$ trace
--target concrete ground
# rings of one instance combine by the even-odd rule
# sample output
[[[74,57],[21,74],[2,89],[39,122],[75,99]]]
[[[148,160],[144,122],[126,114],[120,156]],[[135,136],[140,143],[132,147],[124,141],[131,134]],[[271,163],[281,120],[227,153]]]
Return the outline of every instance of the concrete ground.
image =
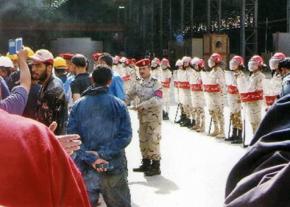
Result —
[[[131,110],[131,116],[134,134],[132,142],[127,149],[128,164],[129,172],[129,184],[131,191],[133,207],[187,207],[191,206],[198,207],[223,207],[224,194],[227,177],[231,169],[238,160],[242,157],[246,150],[239,145],[232,145],[221,140],[218,140],[205,134],[199,134],[186,128],[182,128],[173,123],[176,107],[171,106],[170,121],[164,121],[162,128],[162,141],[161,145],[162,157],[162,175],[154,177],[146,177],[141,173],[133,173],[131,168],[136,167],[140,164],[141,157],[139,149],[138,136],[137,132],[138,128],[138,122],[136,113]],[[248,140],[251,136],[251,132],[247,132]],[[226,109],[225,116],[228,117],[228,113]]]

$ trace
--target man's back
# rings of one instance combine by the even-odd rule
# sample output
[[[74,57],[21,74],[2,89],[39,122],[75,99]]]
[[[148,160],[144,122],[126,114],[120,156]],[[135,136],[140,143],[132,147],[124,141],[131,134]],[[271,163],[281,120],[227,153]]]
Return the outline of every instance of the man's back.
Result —
[[[126,161],[123,148],[124,148],[131,142],[132,130],[129,115],[125,104],[120,99],[108,94],[108,89],[100,87],[98,88],[93,88],[85,92],[85,96],[80,99],[75,105],[72,110],[69,121],[68,130],[69,133],[76,133],[80,135],[86,151],[97,151],[101,157],[111,163],[115,170],[123,170],[127,166],[123,164]]]
[[[0,138],[1,142],[0,149],[1,153],[0,160],[0,165],[5,169],[0,172],[0,204],[6,206],[89,206],[88,201],[83,182],[79,173],[72,161],[64,151],[52,133],[45,127],[37,122],[14,115],[10,115],[0,109]]]

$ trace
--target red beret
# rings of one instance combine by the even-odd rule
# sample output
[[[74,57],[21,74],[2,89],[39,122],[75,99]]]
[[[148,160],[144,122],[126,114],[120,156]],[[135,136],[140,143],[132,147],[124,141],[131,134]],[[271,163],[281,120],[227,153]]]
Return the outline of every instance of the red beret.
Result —
[[[71,60],[74,55],[75,54],[69,53],[61,53],[63,54],[59,54],[59,56],[67,60]]]
[[[139,60],[136,64],[137,67],[141,67],[150,66],[151,62],[150,59],[141,59],[143,60]]]
[[[92,55],[92,57],[94,61],[98,61],[99,57],[103,54],[99,52],[95,53]]]

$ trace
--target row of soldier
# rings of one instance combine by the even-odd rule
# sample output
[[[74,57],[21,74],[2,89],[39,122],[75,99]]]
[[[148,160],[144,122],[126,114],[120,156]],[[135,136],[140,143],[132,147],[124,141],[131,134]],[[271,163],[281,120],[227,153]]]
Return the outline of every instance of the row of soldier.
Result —
[[[247,116],[243,117],[248,119],[252,129],[253,133],[255,133],[261,121],[263,106],[267,110],[274,103],[281,93],[282,87],[282,76],[277,72],[279,62],[285,59],[286,55],[282,53],[275,53],[269,61],[269,66],[272,72],[272,77],[267,79],[264,72],[267,67],[262,57],[258,55],[254,55],[248,62],[248,73],[245,69],[244,59],[240,56],[235,56],[230,60],[228,68],[225,68],[222,56],[216,52],[210,56],[206,65],[203,59],[196,57],[192,58],[186,56],[176,62],[176,69],[172,74],[169,60],[164,57],[161,61],[155,57],[151,62],[151,69],[152,76],[156,78],[162,83],[163,97],[163,120],[169,120],[170,92],[173,86],[176,101],[181,110],[181,116],[180,120],[176,122],[183,126],[190,128],[201,133],[205,132],[205,108],[210,116],[210,131],[213,125],[213,129],[210,135],[217,138],[224,139],[233,143],[242,143],[242,138],[244,133],[244,121],[242,121],[242,111],[245,109]],[[138,69],[134,64],[134,59],[120,58],[117,55],[114,59],[114,70],[120,74],[124,81],[126,94],[139,78],[137,74]],[[224,122],[225,124],[224,105],[228,105],[230,113],[230,127],[231,135],[226,138]]]

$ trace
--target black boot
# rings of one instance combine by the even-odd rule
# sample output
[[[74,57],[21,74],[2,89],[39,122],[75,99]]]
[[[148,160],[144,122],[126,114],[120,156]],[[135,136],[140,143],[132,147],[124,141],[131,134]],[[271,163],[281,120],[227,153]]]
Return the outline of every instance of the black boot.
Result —
[[[142,159],[142,163],[140,167],[138,168],[134,168],[133,171],[136,172],[145,172],[149,170],[151,165],[151,160],[149,159]]]
[[[186,115],[185,114],[181,114],[180,119],[174,123],[181,124],[183,122],[186,117]]]
[[[230,143],[235,144],[242,144],[243,143],[242,134],[243,134],[242,130],[238,129],[237,130],[237,135],[236,140],[234,140]]]
[[[193,119],[192,118],[190,125],[188,126],[187,127],[191,129],[196,125],[196,121]]]
[[[238,129],[237,128],[233,128],[232,131],[232,135],[227,139],[225,140],[228,141],[233,141],[237,139],[237,131]]]
[[[180,126],[183,127],[189,127],[187,126],[191,125],[191,120],[190,119],[186,117],[182,123],[180,123]]]
[[[154,160],[153,159],[152,164],[149,170],[145,172],[145,176],[152,176],[159,175],[161,174],[160,165],[160,160]]]
[[[167,112],[164,112],[163,115],[163,120],[169,120],[169,117]]]

